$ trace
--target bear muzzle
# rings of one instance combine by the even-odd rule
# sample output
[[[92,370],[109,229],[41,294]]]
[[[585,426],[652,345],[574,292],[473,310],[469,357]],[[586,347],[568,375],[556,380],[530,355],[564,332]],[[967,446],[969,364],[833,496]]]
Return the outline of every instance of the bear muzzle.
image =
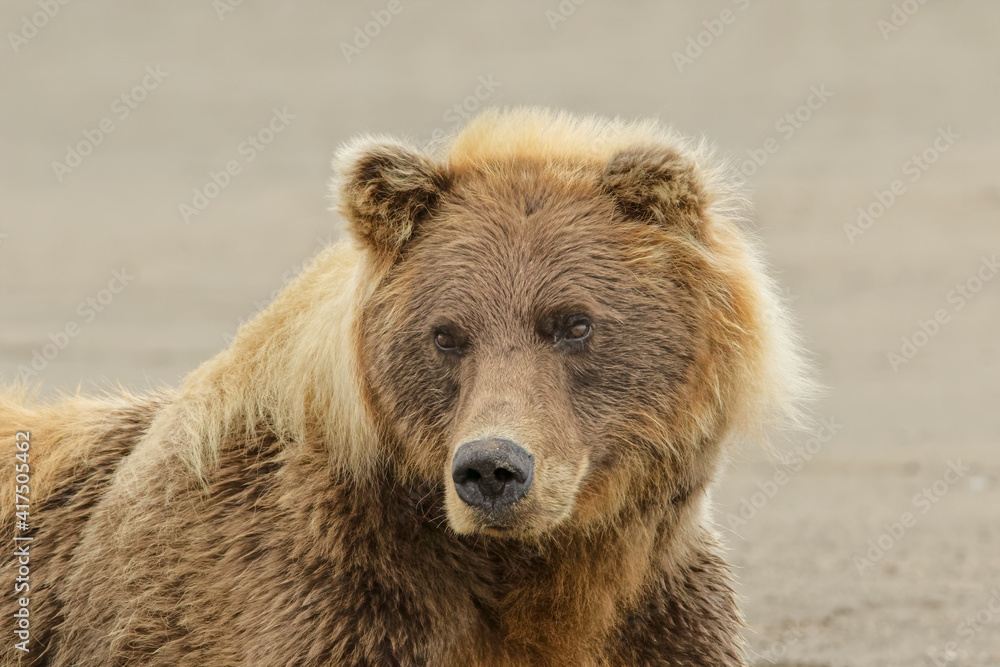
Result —
[[[534,469],[534,457],[513,441],[500,438],[490,438],[465,443],[458,448],[453,459],[452,476],[458,496],[466,504],[500,521],[505,510],[519,501],[527,494],[532,484]]]

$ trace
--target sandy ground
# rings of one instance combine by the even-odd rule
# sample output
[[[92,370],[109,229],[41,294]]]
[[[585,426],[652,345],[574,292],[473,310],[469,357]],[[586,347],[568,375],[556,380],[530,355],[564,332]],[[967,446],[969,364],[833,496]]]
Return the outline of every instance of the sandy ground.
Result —
[[[758,661],[797,666],[1000,665],[1000,344],[1000,283],[993,263],[1000,246],[1000,46],[1000,5],[988,2],[765,2],[761,0],[670,3],[584,2],[424,3],[369,3],[74,2],[44,15],[45,0],[3,2],[0,11],[5,44],[0,49],[0,377],[8,382],[26,370],[51,393],[115,381],[136,389],[173,383],[215,352],[340,227],[324,201],[334,147],[358,131],[400,133],[421,141],[453,128],[469,110],[491,104],[542,104],[610,115],[656,115],[688,134],[704,134],[745,165],[762,239],[788,292],[829,393],[816,408],[826,427],[781,443],[787,462],[770,461],[755,447],[736,456],[717,492],[719,526],[732,550]],[[194,199],[231,160],[239,172],[208,201]],[[357,37],[374,13],[391,18],[366,41]],[[243,143],[269,125],[280,128],[266,146]],[[208,204],[185,217],[180,205]]]

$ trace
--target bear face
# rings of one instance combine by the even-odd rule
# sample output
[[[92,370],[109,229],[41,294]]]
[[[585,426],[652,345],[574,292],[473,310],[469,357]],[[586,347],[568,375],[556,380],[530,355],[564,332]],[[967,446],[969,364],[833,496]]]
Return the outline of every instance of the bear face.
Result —
[[[625,136],[602,152],[553,158],[550,145],[541,160],[534,149],[457,147],[441,162],[393,141],[366,140],[345,151],[340,160],[340,203],[354,236],[369,252],[375,284],[360,316],[360,360],[369,407],[397,466],[413,479],[443,489],[449,525],[456,532],[534,539],[558,529],[581,528],[596,520],[613,521],[625,510],[643,511],[686,496],[709,482],[719,440],[754,393],[752,379],[766,343],[754,277],[739,268],[752,265],[733,227],[710,212],[714,198],[693,156],[664,141],[633,143]],[[544,142],[558,120],[549,118],[534,140]],[[502,135],[505,116],[494,116],[491,131]]]

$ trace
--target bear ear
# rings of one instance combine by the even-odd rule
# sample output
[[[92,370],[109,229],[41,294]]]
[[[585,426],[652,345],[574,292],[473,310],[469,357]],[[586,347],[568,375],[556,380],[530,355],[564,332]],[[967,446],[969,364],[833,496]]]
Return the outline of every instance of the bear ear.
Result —
[[[337,175],[334,185],[339,210],[348,221],[351,233],[357,238],[380,252],[395,254],[399,252],[412,235],[417,225],[435,210],[446,184],[444,172],[431,158],[405,145],[390,139],[362,138],[342,148],[335,158],[334,164]]]
[[[693,156],[681,152],[674,148],[662,146],[637,146],[620,151],[608,161],[601,176],[601,184],[604,191],[612,197],[618,210],[629,219],[653,223],[670,228],[683,227],[700,239],[703,223],[703,212],[708,203],[704,180]]]

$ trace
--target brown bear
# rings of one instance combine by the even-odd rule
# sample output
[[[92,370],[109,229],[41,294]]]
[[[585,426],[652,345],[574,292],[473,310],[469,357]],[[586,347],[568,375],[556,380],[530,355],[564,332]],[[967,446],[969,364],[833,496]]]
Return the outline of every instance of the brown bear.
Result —
[[[652,122],[625,123],[535,109],[488,111],[472,121],[436,156],[384,137],[362,137],[338,153],[335,194],[350,234],[318,256],[223,352],[190,374],[179,391],[33,404],[11,389],[0,400],[3,541],[21,555],[5,559],[3,663],[58,667],[99,665],[644,666],[744,666],[741,616],[708,514],[710,492],[729,441],[798,415],[798,400],[808,388],[800,353],[754,245],[740,226],[741,202],[703,145],[692,145]],[[15,525],[16,504],[28,503],[27,525]]]

